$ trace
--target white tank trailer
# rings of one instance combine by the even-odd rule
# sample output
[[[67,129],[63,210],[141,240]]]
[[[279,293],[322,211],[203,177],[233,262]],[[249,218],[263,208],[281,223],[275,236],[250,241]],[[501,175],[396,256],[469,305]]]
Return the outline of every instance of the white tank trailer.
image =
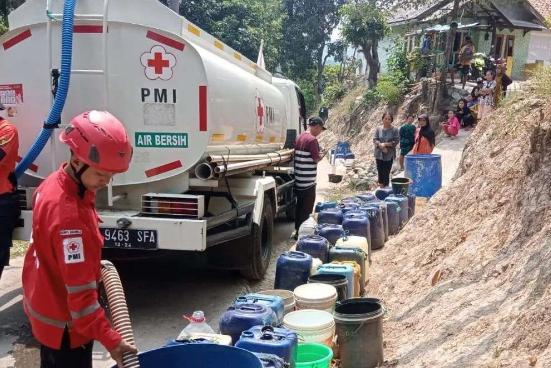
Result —
[[[97,194],[97,205],[105,240],[106,255],[110,257],[154,256],[163,250],[184,251],[208,251],[209,259],[221,267],[239,269],[250,278],[262,278],[269,262],[275,215],[286,214],[292,219],[295,200],[293,190],[294,176],[289,164],[281,164],[290,160],[294,138],[301,131],[306,113],[303,94],[293,81],[273,77],[264,69],[155,0],[79,0],[75,12],[72,71],[69,92],[60,125],[39,157],[19,181],[23,214],[15,236],[19,239],[29,239],[32,222],[31,197],[39,183],[69,158],[69,151],[58,139],[60,133],[73,117],[87,110],[107,110],[120,119],[128,131],[134,147],[134,155],[128,172],[115,176],[111,185]],[[64,2],[59,0],[29,0],[9,15],[10,32],[0,37],[0,101],[8,107],[9,118],[20,130],[20,157],[28,151],[42,127],[53,103],[53,72],[59,71],[61,50],[61,25]]]

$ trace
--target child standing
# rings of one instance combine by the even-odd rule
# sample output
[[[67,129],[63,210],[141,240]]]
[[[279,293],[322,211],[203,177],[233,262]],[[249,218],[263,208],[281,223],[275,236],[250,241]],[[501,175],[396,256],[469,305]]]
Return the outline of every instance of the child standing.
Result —
[[[447,122],[443,123],[442,122],[442,126],[446,135],[453,139],[455,139],[455,138],[459,132],[460,126],[459,122],[453,110],[448,111],[448,118]]]
[[[399,161],[401,169],[404,170],[404,162],[405,156],[412,150],[415,143],[415,134],[416,128],[414,124],[415,117],[411,114],[407,116],[407,121],[401,127],[399,132],[400,138],[400,156]]]

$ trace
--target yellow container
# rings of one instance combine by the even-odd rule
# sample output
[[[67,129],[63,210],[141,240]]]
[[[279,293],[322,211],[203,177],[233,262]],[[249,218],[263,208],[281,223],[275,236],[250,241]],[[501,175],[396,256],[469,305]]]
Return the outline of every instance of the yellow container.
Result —
[[[360,286],[362,274],[361,276],[361,267],[357,262],[353,261],[334,261],[330,263],[332,264],[339,265],[348,265],[352,267],[354,271],[354,297],[360,297],[360,292],[361,288]]]
[[[365,237],[353,236],[349,236],[345,238],[341,238],[336,242],[335,246],[354,247],[358,247],[367,254],[370,254],[369,249],[369,245]],[[368,279],[369,271],[369,260],[365,261],[366,276],[366,280]]]

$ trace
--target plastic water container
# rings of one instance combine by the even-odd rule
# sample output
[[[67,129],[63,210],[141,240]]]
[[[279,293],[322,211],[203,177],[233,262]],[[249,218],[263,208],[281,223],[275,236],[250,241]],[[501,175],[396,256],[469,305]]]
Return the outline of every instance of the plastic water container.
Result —
[[[258,368],[263,368],[261,361],[252,353],[243,349],[228,346],[206,343],[204,344],[181,344],[159,348],[142,353],[138,355],[141,368],[180,368],[185,366],[187,368],[233,368],[237,367]],[[118,368],[116,365],[111,368]]]
[[[261,304],[270,307],[276,315],[277,319],[277,324],[278,326],[282,324],[284,315],[284,302],[282,298],[278,296],[263,295],[261,294],[250,293],[235,299],[235,304],[246,304],[250,303],[257,304]]]
[[[347,300],[340,304],[336,309],[334,318],[337,326],[338,342],[342,368],[354,368],[358,367],[371,368],[381,367],[384,363],[383,348],[383,322],[384,310],[380,303],[377,299],[369,298]]]
[[[375,196],[380,200],[384,200],[389,196],[393,194],[393,191],[391,187],[387,187],[383,188],[380,188],[375,191]]]
[[[205,316],[203,311],[195,311],[191,317],[184,316],[184,318],[188,320],[189,324],[181,331],[180,335],[184,335],[194,333],[198,333],[215,334],[215,331],[207,324]]]
[[[356,204],[358,205],[362,205],[363,203],[363,201],[356,197],[346,197],[348,198],[343,198],[340,202],[345,204],[350,203]]]
[[[289,367],[285,362],[284,360],[274,355],[269,354],[257,353],[252,353],[256,356],[261,360],[263,368],[285,368]]]
[[[400,217],[399,213],[401,210],[399,204],[393,201],[389,201],[387,197],[387,201],[387,212],[389,232],[389,235],[397,235],[400,230]]]
[[[292,367],[296,366],[298,340],[297,332],[283,328],[275,328],[271,326],[254,326],[241,334],[241,337],[235,346],[255,353],[272,354],[278,356]]]
[[[349,265],[324,264],[318,270],[317,274],[339,274],[347,276],[348,286],[348,290],[347,295],[349,299],[354,297],[355,290],[354,273],[354,269]]]
[[[348,202],[350,203],[342,203],[340,206],[340,208],[344,216],[347,212],[352,211],[358,209],[360,206],[360,204],[354,203]]]
[[[359,193],[361,194],[357,194],[356,197],[357,198],[361,200],[365,203],[368,203],[377,200],[377,197],[372,193]]]
[[[317,213],[323,210],[331,208],[336,208],[338,207],[338,203],[335,201],[329,201],[327,202],[318,202],[315,207],[315,212]]]
[[[382,213],[382,210],[377,206],[365,206],[360,208],[360,210],[367,211],[369,215],[371,235],[371,249],[375,250],[383,248],[385,243],[385,231]]]
[[[336,146],[335,151],[335,153],[338,155],[342,155],[344,158],[347,153],[350,153],[350,144],[347,142],[345,142],[339,141]]]
[[[353,236],[349,236],[339,240],[336,245],[336,247],[357,248],[361,249],[364,253],[368,255],[367,260],[366,258],[365,265],[366,269],[369,269],[369,254],[371,251],[367,242],[367,239],[363,237]]]
[[[330,209],[325,209],[321,211],[318,215],[318,223],[323,224],[323,223],[328,224],[341,224],[342,222],[343,217],[343,213],[340,208],[328,208]]]
[[[319,344],[301,344],[298,349],[297,364],[297,368],[330,368],[333,355],[333,349],[325,345]]]
[[[345,275],[339,274],[314,274],[309,277],[308,283],[319,283],[331,285],[335,287],[337,291],[337,303],[348,299],[348,280]]]
[[[222,334],[231,336],[234,343],[240,338],[242,332],[258,325],[275,325],[277,322],[277,318],[274,312],[267,306],[259,304],[241,304],[230,306],[228,309],[221,317],[219,323],[219,329]]]
[[[263,295],[274,296],[278,296],[282,298],[284,302],[284,315],[285,315],[293,311],[294,311],[296,303],[294,297],[294,293],[291,291],[287,290],[283,290],[279,289],[281,290],[270,290],[262,291],[258,292],[258,294]]]
[[[321,236],[317,235],[309,235],[298,240],[296,249],[298,251],[306,253],[310,255],[314,258],[320,259],[323,263],[327,263],[329,253],[329,249],[331,245],[327,239]]]
[[[316,228],[316,234],[321,236],[325,238],[329,241],[331,245],[334,245],[337,241],[344,233],[342,225],[320,223]]]
[[[215,344],[231,346],[232,342],[231,336],[213,333],[197,333],[195,332],[191,333],[187,333],[181,332],[177,339],[170,342],[166,345],[177,345],[183,343],[189,343],[198,342],[202,341]]]
[[[410,193],[410,194],[407,195],[408,199],[408,216],[410,220],[415,214],[416,202],[416,197],[415,195]]]
[[[394,196],[393,194],[393,196],[389,196],[386,201],[391,201],[397,203],[400,207],[399,215],[400,219],[400,227],[402,228],[406,225],[409,218],[409,201],[407,197],[402,195],[400,195]]]
[[[419,154],[415,155],[405,155],[405,176],[413,180],[410,186],[410,193],[412,193],[419,197],[431,197],[442,188],[442,165],[441,156],[437,154]]]
[[[336,246],[331,249],[329,258],[330,262],[339,261],[351,261],[355,262],[360,265],[361,269],[360,286],[360,295],[363,295],[365,290],[365,285],[370,279],[370,270],[367,253],[365,253],[361,248],[352,246],[350,247]]]
[[[298,238],[299,240],[303,237],[310,235],[314,235],[315,233],[315,229],[317,225],[317,221],[315,219],[313,214],[309,216],[309,218],[300,225],[298,233]]]
[[[294,291],[297,310],[306,309],[313,309],[326,311],[332,313],[334,309],[337,298],[337,291],[334,286],[320,283],[315,283],[311,284],[307,284],[297,287]]]
[[[335,324],[333,316],[331,313],[319,310],[299,310],[285,315],[284,322],[284,327],[295,331],[301,338],[300,344],[305,343],[319,343],[331,347],[335,331]]]
[[[384,229],[385,235],[385,242],[388,241],[389,236],[388,221],[387,206],[387,202],[379,200],[373,202],[368,204],[368,206],[377,206],[381,209],[381,213],[383,220]]]
[[[307,283],[308,278],[310,275],[313,260],[311,256],[305,253],[293,251],[281,254],[277,261],[274,289],[280,289],[292,291],[298,286]]]
[[[348,235],[365,237],[368,241],[368,244],[371,240],[371,236],[370,225],[368,217],[353,213],[345,216],[343,220],[343,228]]]
[[[330,265],[349,266],[353,269],[353,297],[359,297],[360,295],[362,274],[361,272],[361,268],[360,264],[354,261],[334,261],[330,263]],[[365,263],[363,259],[360,263]]]

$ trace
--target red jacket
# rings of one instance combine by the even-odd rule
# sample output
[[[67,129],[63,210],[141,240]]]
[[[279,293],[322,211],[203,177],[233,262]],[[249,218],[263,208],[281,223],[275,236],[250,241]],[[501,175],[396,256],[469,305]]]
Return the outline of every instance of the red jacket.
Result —
[[[29,248],[25,258],[23,272],[24,307],[32,326],[33,334],[41,344],[54,349],[60,349],[64,329],[68,326],[72,348],[84,345],[95,339],[103,344],[108,351],[118,346],[122,339],[120,335],[112,329],[110,323],[98,301],[98,288],[100,276],[101,249],[104,241],[98,227],[99,218],[95,210],[95,198],[94,193],[87,191],[83,199],[78,196],[78,184],[64,172],[64,164],[58,171],[50,175],[36,190],[33,200],[33,227]]]
[[[0,119],[0,194],[11,192],[14,190],[12,183],[8,178],[9,175],[15,171],[15,164],[17,160],[19,147],[18,132],[15,126],[5,119]]]

